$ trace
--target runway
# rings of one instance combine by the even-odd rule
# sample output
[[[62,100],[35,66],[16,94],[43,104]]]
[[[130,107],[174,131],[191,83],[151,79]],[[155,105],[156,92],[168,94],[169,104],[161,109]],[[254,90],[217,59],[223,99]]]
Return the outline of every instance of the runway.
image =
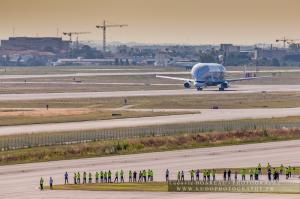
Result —
[[[77,73],[57,74],[49,74],[29,75],[2,75],[0,76],[0,80],[9,79],[26,79],[45,78],[49,78],[68,77],[85,77],[104,76],[129,76],[140,75],[138,76],[147,75],[179,75],[190,74],[190,72],[182,71],[178,71],[176,72],[106,72],[82,73]]]
[[[140,75],[138,76],[147,75],[189,75],[192,73],[189,71],[146,71],[140,72],[139,69],[132,69],[131,72],[114,72],[117,71],[122,71],[122,70],[123,69],[74,69],[80,71],[86,70],[84,71],[95,71],[99,70],[106,71],[115,71],[113,72],[81,72],[77,73],[55,74],[49,74],[27,75],[2,75],[0,76],[0,80],[9,79],[23,79],[44,78],[48,78],[67,77],[82,77],[103,76],[127,76]],[[262,70],[258,72],[263,73],[295,73],[300,72],[300,69],[291,69],[283,70],[285,69],[281,70]],[[232,71],[228,71],[225,73],[234,74],[243,74],[244,72],[245,71],[233,70]],[[245,72],[247,72],[253,73],[257,71],[250,70]],[[123,70],[123,71],[125,71],[131,71],[127,69]]]
[[[130,118],[120,119],[104,120],[88,121],[76,122],[58,123],[40,124],[24,125],[10,126],[4,126],[0,127],[0,135],[26,134],[27,133],[52,132],[57,132],[79,130],[104,129],[144,126],[185,123],[193,122],[208,121],[233,120],[240,119],[246,119],[251,118],[255,119],[260,118],[285,117],[290,116],[300,116],[300,107],[296,108],[285,108],[263,109],[219,109],[215,110],[211,109],[198,109],[202,113],[190,114],[177,115],[161,116],[150,117]]]
[[[19,100],[39,100],[62,99],[87,98],[98,98],[121,97],[148,96],[164,96],[187,95],[194,95],[223,94],[227,94],[250,93],[273,92],[300,92],[300,85],[234,85],[225,91],[219,92],[218,88],[214,88],[210,87],[202,91],[198,91],[194,89],[167,90],[152,90],[130,91],[124,91],[102,92],[81,92],[59,93],[41,93],[19,94],[0,94],[0,101]]]
[[[0,166],[0,198],[8,198],[13,199],[22,198],[31,199],[50,198],[61,199],[70,198],[74,199],[91,198],[130,199],[134,198],[153,199],[153,198],[164,199],[178,198],[189,199],[199,198],[204,199],[218,198],[221,199],[225,198],[242,199],[254,198],[261,199],[277,198],[298,199],[299,195],[250,194],[214,193],[163,193],[141,192],[106,192],[84,191],[48,191],[40,192],[38,189],[39,178],[43,176],[47,185],[50,176],[54,177],[54,184],[63,184],[63,174],[67,171],[72,181],[73,172],[94,172],[109,169],[113,171],[123,169],[125,173],[125,179],[127,179],[128,170],[153,169],[155,175],[154,180],[162,181],[164,177],[164,173],[167,168],[170,170],[170,178],[175,179],[177,170],[183,170],[186,172],[191,169],[248,167],[255,167],[259,162],[264,166],[269,162],[274,166],[285,165],[300,166],[300,140],[296,141],[290,141],[267,143],[242,145],[185,150],[153,153],[129,155],[107,157],[72,160],[68,160],[7,166]]]
[[[103,83],[99,82],[66,82],[68,81],[62,82],[40,82],[26,81],[26,84],[25,82],[15,81],[10,81],[8,82],[0,82],[0,86],[2,84],[13,84],[28,85],[32,84],[33,85],[39,85],[43,84],[50,85],[88,85],[120,85],[139,86],[181,86],[184,84],[164,83],[144,83],[126,82],[122,83],[112,82]]]

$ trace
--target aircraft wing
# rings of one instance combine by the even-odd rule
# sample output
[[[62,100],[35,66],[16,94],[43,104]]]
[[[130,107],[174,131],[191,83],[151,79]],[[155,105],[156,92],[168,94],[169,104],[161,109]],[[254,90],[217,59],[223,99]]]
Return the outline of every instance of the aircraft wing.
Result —
[[[174,77],[166,76],[156,75],[156,77],[161,78],[169,79],[178,80],[192,82],[194,82],[196,80],[184,78]]]
[[[274,77],[272,76],[260,76],[258,77],[248,77],[244,78],[230,79],[226,79],[226,81],[231,82],[239,81],[250,80],[256,79],[269,78]]]

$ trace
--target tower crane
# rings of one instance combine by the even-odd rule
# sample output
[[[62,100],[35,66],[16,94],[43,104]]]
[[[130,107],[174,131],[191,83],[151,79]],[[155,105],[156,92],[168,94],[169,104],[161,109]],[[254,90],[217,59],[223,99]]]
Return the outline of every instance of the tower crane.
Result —
[[[69,36],[69,40],[72,44],[72,36],[75,35],[76,35],[76,48],[78,48],[78,43],[79,45],[78,39],[78,35],[83,34],[88,34],[91,32],[63,32],[63,35]]]
[[[283,42],[284,48],[286,47],[286,43],[291,43],[295,40],[291,39],[289,39],[285,37],[281,38],[283,39],[276,39],[276,42]]]
[[[106,30],[107,28],[116,27],[121,27],[119,28],[124,27],[129,25],[125,24],[106,24],[106,21],[104,20],[102,25],[96,25],[96,28],[104,30],[103,31],[103,51],[105,54],[106,50]]]

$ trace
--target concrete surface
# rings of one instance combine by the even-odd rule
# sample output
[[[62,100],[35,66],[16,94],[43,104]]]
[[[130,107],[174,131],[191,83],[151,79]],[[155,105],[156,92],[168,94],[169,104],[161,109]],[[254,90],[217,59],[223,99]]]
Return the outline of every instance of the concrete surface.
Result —
[[[0,198],[10,199],[23,198],[27,199],[53,198],[58,199],[62,198],[79,199],[86,198],[133,199],[141,198],[146,199],[158,198],[167,199],[175,198],[186,199],[202,198],[200,199],[211,199],[215,198],[222,199],[226,198],[241,199],[255,198],[260,199],[278,199],[276,198],[298,199],[299,195],[250,194],[232,193],[161,193],[139,192],[106,192],[84,191],[46,191],[42,192],[38,190],[39,178],[43,176],[47,185],[50,176],[54,177],[54,184],[62,184],[64,172],[68,171],[72,182],[73,172],[82,171],[92,172],[111,169],[113,171],[123,169],[125,172],[125,179],[127,179],[127,174],[128,170],[132,170],[153,169],[155,180],[162,181],[164,177],[164,173],[167,168],[171,171],[171,179],[175,179],[177,169],[187,171],[191,169],[204,168],[216,168],[253,167],[260,163],[265,166],[268,161],[274,166],[278,166],[281,164],[296,166],[300,166],[300,140],[296,141],[290,141],[267,143],[208,148],[175,151],[141,154],[107,157],[72,160],[68,160],[7,166],[0,166]]]
[[[0,101],[17,100],[35,100],[58,99],[63,99],[86,98],[97,98],[120,97],[145,96],[163,96],[186,95],[194,95],[217,94],[224,94],[247,93],[275,92],[300,92],[300,85],[234,85],[225,91],[220,92],[217,88],[210,87],[202,91],[198,91],[194,89],[167,90],[128,91],[101,92],[83,92],[61,93],[46,93],[24,94],[0,94]]]
[[[198,109],[202,113],[188,114],[177,115],[161,116],[148,117],[130,118],[118,119],[104,120],[90,121],[74,122],[60,123],[38,124],[26,125],[8,126],[4,126],[0,127],[0,135],[24,134],[25,133],[52,132],[57,132],[77,130],[100,129],[127,127],[132,127],[152,125],[156,125],[173,124],[204,121],[212,121],[229,120],[255,118],[266,118],[279,117],[296,116],[300,116],[300,107],[296,108],[284,108],[262,109]]]

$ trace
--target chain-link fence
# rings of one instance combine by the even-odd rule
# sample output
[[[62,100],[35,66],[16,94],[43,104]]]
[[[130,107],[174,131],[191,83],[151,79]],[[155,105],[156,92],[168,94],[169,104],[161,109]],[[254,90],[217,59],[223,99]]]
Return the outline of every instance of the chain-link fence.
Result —
[[[183,124],[179,124],[158,126],[138,127],[114,129],[108,129],[89,131],[79,131],[59,133],[46,133],[32,134],[8,136],[4,136],[0,137],[0,148],[2,151],[15,149],[35,147],[40,146],[63,145],[93,141],[108,140],[116,140],[130,138],[139,138],[153,136],[165,136],[186,133],[196,133],[216,131],[250,130],[263,129],[270,129],[293,128],[300,128],[300,123],[296,121],[286,121],[282,122],[270,119],[263,120],[251,120],[229,121],[206,122]]]

